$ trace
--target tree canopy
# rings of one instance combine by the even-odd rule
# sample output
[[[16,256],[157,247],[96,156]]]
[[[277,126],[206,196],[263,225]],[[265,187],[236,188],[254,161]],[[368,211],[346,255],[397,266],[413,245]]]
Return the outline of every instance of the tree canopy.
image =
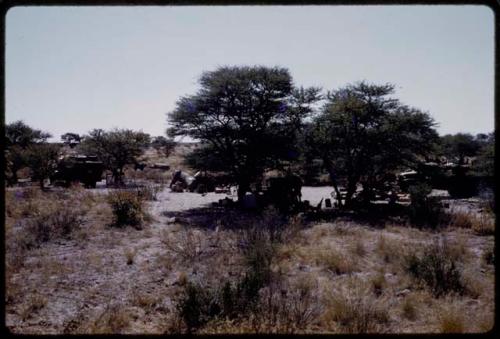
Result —
[[[400,103],[397,99],[390,97],[394,92],[394,85],[390,84],[379,85],[360,82],[329,92],[326,101],[319,115],[315,117],[306,137],[309,151],[321,158],[330,174],[330,178],[339,198],[339,204],[342,204],[338,187],[339,178],[346,178],[347,189],[346,204],[349,204],[358,184],[362,184],[365,192],[369,193],[372,188],[387,179],[387,175],[401,166],[410,167],[431,151],[438,136],[434,128],[435,123],[428,114]]]
[[[44,179],[50,178],[57,168],[57,164],[60,146],[56,144],[41,143],[30,145],[27,149],[27,162],[31,170],[32,179],[38,180],[42,189],[44,188]]]
[[[101,129],[94,129],[84,136],[82,141],[79,147],[81,151],[88,155],[96,155],[103,163],[106,169],[111,171],[116,184],[123,184],[123,172],[125,165],[137,162],[137,157],[141,155],[144,148],[148,146],[150,142],[150,135],[140,131],[138,132],[127,129],[116,129],[109,131],[105,131]]]
[[[199,155],[213,160],[203,162],[204,169],[212,165],[231,174],[239,187],[238,194],[240,198],[246,191],[251,183],[259,179],[266,169],[279,167],[283,161],[292,160],[297,157],[296,137],[302,126],[303,119],[312,112],[311,105],[319,99],[319,88],[296,88],[287,68],[256,66],[254,67],[220,67],[214,71],[203,73],[199,81],[201,87],[196,94],[179,98],[175,110],[168,114],[169,123],[173,126],[167,131],[170,136],[188,136],[203,143],[204,147],[197,151]]]
[[[23,148],[26,148],[30,145],[36,143],[44,142],[53,135],[49,134],[51,133],[44,132],[40,130],[34,129],[27,125],[22,121],[17,121],[12,123],[5,126],[5,144],[7,148],[14,145],[17,145]]]
[[[17,121],[5,126],[5,148],[6,178],[9,184],[15,184],[18,180],[17,172],[24,167],[30,166],[29,156],[28,148],[36,144],[45,143],[47,139],[51,137],[52,134],[35,129],[27,125],[22,121]]]
[[[81,136],[78,134],[69,132],[64,134],[60,137],[63,142],[71,147],[73,147],[81,141]]]

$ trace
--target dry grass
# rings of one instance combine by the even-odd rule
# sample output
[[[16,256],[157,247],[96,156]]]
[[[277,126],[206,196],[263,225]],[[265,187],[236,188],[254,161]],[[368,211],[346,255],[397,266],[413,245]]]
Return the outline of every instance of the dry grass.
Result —
[[[418,300],[414,294],[408,294],[404,299],[401,306],[402,312],[403,317],[411,321],[413,321],[417,319],[418,313]]]
[[[364,287],[362,283],[358,281],[359,285],[352,285],[342,290],[330,293],[327,300],[327,308],[322,317],[322,322],[332,329],[336,332],[345,333],[382,333],[387,331],[389,327],[388,307],[385,300],[374,298],[370,290]]]
[[[464,315],[463,308],[458,306],[451,303],[446,303],[441,306],[438,316],[438,321],[440,332],[445,333],[462,333],[466,332],[467,328],[467,321]]]
[[[359,257],[365,257],[367,253],[367,250],[365,245],[363,239],[359,238],[357,238],[353,241],[355,242],[350,246],[350,250],[352,254],[356,255]]]
[[[405,249],[403,243],[399,240],[392,239],[387,236],[381,234],[378,238],[376,245],[375,251],[382,259],[386,263],[396,263],[400,260],[401,256]]]
[[[133,292],[132,304],[136,306],[140,307],[144,309],[148,312],[152,311],[154,307],[157,303],[158,301],[157,297],[156,297],[150,293],[143,292],[137,289]]]
[[[92,334],[116,334],[123,333],[127,328],[131,322],[131,318],[130,314],[124,306],[120,304],[115,304],[113,305],[107,305],[104,311],[92,322],[88,326],[87,333]]]
[[[491,216],[486,213],[477,214],[470,212],[456,211],[452,211],[451,216],[450,227],[468,229],[472,230],[475,234],[485,236],[494,235],[495,229],[495,220]]]
[[[176,312],[175,303],[183,288],[191,282],[201,282],[215,291],[213,295],[220,302],[222,284],[229,281],[234,291],[243,278],[259,270],[254,268],[265,261],[265,284],[257,284],[257,300],[234,319],[215,317],[202,326],[197,333],[343,333],[427,332],[432,331],[455,332],[487,331],[492,328],[494,311],[494,258],[492,237],[478,237],[472,226],[468,229],[446,228],[445,258],[455,262],[459,271],[464,293],[451,292],[436,296],[428,285],[405,271],[402,257],[410,251],[422,260],[424,250],[436,236],[436,232],[393,225],[383,230],[375,229],[344,220],[333,223],[322,222],[305,227],[300,219],[290,221],[297,226],[285,229],[274,244],[265,236],[263,247],[258,237],[243,236],[237,231],[220,227],[218,232],[194,228],[190,226],[152,224],[148,232],[104,227],[112,221],[112,212],[105,195],[87,194],[80,188],[49,193],[30,189],[19,202],[11,190],[6,196],[9,201],[6,207],[6,309],[8,325],[23,333],[46,330],[35,323],[45,321],[55,324],[53,311],[63,307],[78,312],[62,323],[65,333],[158,333],[166,330],[169,334],[186,331],[184,321]],[[38,248],[26,246],[29,234],[21,232],[25,221],[34,218],[42,207],[61,205],[69,199],[79,199],[82,209],[88,209],[81,227],[72,230],[69,237],[52,237]],[[93,286],[79,291],[82,282]],[[51,296],[39,289],[39,285],[51,291]],[[251,251],[246,245],[254,240],[255,245]],[[47,331],[55,332],[58,328],[48,325]],[[135,288],[130,285],[129,276],[134,277]],[[89,306],[79,309],[82,300]],[[119,300],[122,304],[108,305]]]
[[[127,265],[132,265],[134,262],[135,255],[137,254],[137,249],[126,248],[124,251],[124,254],[126,258],[126,261]]]
[[[382,294],[385,288],[387,287],[387,283],[384,272],[380,271],[381,272],[378,272],[373,276],[369,279],[372,289],[373,293],[378,297]]]
[[[312,254],[314,258],[314,262],[318,265],[322,266],[336,274],[349,274],[358,270],[356,262],[349,254],[345,253],[338,249],[331,247],[329,248],[320,248],[313,251]]]
[[[48,301],[46,297],[37,292],[34,293],[29,295],[26,303],[22,310],[20,315],[22,320],[25,321],[33,316],[34,312],[35,313],[46,306]]]
[[[160,240],[165,246],[167,250],[177,255],[184,260],[191,262],[195,261],[202,253],[206,246],[204,236],[201,231],[197,230],[183,228],[179,228],[177,232],[174,232],[170,230],[163,230],[160,234]]]

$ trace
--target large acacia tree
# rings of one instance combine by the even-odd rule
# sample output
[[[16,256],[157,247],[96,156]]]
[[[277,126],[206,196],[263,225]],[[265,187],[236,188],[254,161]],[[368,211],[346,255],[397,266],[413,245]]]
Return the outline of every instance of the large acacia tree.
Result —
[[[347,191],[345,200],[346,206],[350,203],[358,184],[362,184],[364,191],[369,193],[375,185],[386,179],[390,173],[402,166],[412,168],[431,152],[438,136],[434,128],[435,123],[428,114],[402,104],[390,95],[394,93],[394,86],[390,84],[379,85],[360,82],[328,93],[326,102],[319,115],[315,117],[307,134],[308,150],[320,157],[329,173],[340,204],[342,205],[338,186],[340,177],[345,179]]]
[[[278,168],[281,162],[293,160],[297,155],[295,140],[305,117],[312,112],[311,105],[319,99],[319,88],[295,88],[288,69],[277,67],[270,68],[261,66],[249,67],[220,67],[214,71],[204,72],[199,81],[201,87],[196,94],[183,97],[179,99],[174,110],[168,114],[168,120],[172,127],[167,131],[170,136],[187,136],[202,142],[204,146],[196,151],[196,156],[204,161],[198,164],[206,170],[212,169],[228,172],[238,186],[238,197],[241,198],[249,188],[251,183],[258,181],[266,169]]]

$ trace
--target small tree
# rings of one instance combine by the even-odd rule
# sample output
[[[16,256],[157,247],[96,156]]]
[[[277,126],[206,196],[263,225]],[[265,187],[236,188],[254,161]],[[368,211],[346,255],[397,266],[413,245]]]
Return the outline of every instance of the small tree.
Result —
[[[477,139],[472,135],[467,133],[458,133],[453,135],[449,134],[444,136],[440,138],[440,143],[442,154],[451,159],[456,158],[459,164],[464,164],[465,160],[465,157],[475,156],[481,148],[481,141]]]
[[[238,198],[241,199],[252,183],[260,179],[266,169],[278,168],[283,161],[293,160],[297,152],[295,140],[304,118],[312,111],[311,104],[318,100],[319,88],[300,89],[293,86],[292,78],[287,69],[276,67],[272,68],[257,66],[255,67],[221,67],[211,72],[204,72],[199,80],[201,87],[197,94],[180,98],[174,111],[168,114],[169,122],[174,126],[167,131],[170,136],[189,136],[204,143],[204,149],[196,151],[208,160],[201,165],[207,169],[213,164],[218,169],[229,173],[238,186]]]
[[[17,121],[5,126],[5,150],[6,176],[9,184],[14,184],[18,182],[17,172],[24,167],[28,166],[28,153],[27,148],[34,144],[46,142],[45,141],[52,136],[48,133],[32,128],[21,121]]]
[[[10,124],[6,125],[5,130],[5,144],[7,148],[14,145],[17,145],[25,149],[31,144],[44,142],[51,137],[51,134],[40,130],[34,129],[27,125],[22,121],[17,121]]]
[[[158,136],[153,138],[151,144],[159,154],[160,152],[168,158],[173,151],[175,149],[176,143],[173,139],[168,139],[162,136]]]
[[[24,167],[27,166],[27,151],[18,145],[14,145],[9,147],[9,148],[5,150],[6,178],[9,185],[13,185],[17,183],[18,179],[17,172]]]
[[[59,146],[55,144],[42,143],[44,144],[35,144],[28,147],[27,152],[27,162],[32,174],[32,178],[39,181],[41,190],[44,188],[44,180],[52,176],[56,170],[59,151]]]
[[[105,168],[112,172],[115,184],[122,185],[123,181],[124,167],[128,164],[132,164],[137,162],[137,157],[141,155],[145,147],[149,145],[150,139],[149,135],[141,131],[138,132],[126,129],[116,129],[109,131],[105,131],[101,129],[94,129],[87,135],[83,139],[79,147],[85,154],[92,155],[97,155],[99,159],[103,162]]]
[[[490,133],[486,138],[482,140],[481,147],[477,154],[477,158],[474,164],[474,171],[479,175],[493,177],[494,175],[495,146],[495,138],[494,133]]]
[[[339,205],[342,206],[338,185],[340,178],[345,178],[347,184],[346,205],[349,205],[359,183],[363,185],[364,196],[369,198],[371,190],[381,182],[387,180],[389,174],[402,166],[412,167],[432,150],[432,145],[437,136],[432,118],[428,114],[401,104],[398,100],[387,96],[394,92],[394,86],[390,84],[378,85],[361,82],[328,93],[327,100],[320,115],[315,117],[306,137],[309,151],[320,157],[329,173],[334,188],[337,194]]]
[[[68,145],[73,148],[74,147],[81,142],[81,138],[79,134],[75,133],[66,133],[61,136],[61,140],[65,143],[64,144]]]

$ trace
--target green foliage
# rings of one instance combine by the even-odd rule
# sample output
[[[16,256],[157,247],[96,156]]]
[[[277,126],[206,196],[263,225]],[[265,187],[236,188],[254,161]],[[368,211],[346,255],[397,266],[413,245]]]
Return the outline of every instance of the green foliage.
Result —
[[[474,163],[473,169],[476,174],[481,176],[494,177],[494,170],[495,148],[495,138],[493,133],[491,133],[485,139],[481,139],[482,141],[481,149],[478,152],[476,161]]]
[[[113,225],[117,227],[123,227],[127,225],[130,225],[140,229],[143,225],[145,213],[144,212],[143,201],[139,195],[132,192],[124,191],[117,191],[109,194],[108,197],[108,202],[111,206],[114,217],[114,221]]]
[[[195,163],[202,165],[204,170],[214,168],[205,168],[212,165],[231,174],[240,187],[239,197],[245,192],[249,185],[260,177],[266,168],[278,168],[283,161],[294,160],[297,156],[295,141],[302,124],[302,120],[312,112],[311,104],[318,100],[319,88],[294,88],[291,75],[285,68],[256,66],[257,67],[221,67],[213,71],[203,73],[200,79],[201,88],[196,94],[180,98],[174,111],[168,114],[169,122],[173,127],[167,131],[170,136],[187,136],[205,143],[205,150],[197,152],[203,154],[205,161],[209,158],[217,160]]]
[[[27,165],[30,167],[33,179],[39,180],[41,188],[43,186],[43,180],[48,178],[54,174],[57,167],[57,164],[60,146],[56,144],[48,144],[43,143],[39,144],[35,144],[28,147],[27,152]]]
[[[36,144],[45,143],[47,139],[52,136],[48,133],[30,127],[21,121],[17,121],[5,126],[5,149],[6,177],[9,184],[13,184],[17,183],[17,171],[24,167],[35,164],[30,164],[30,153],[28,149],[29,148]]]
[[[432,197],[428,197],[432,190],[430,186],[426,184],[418,184],[416,185],[410,186],[409,190],[411,202],[408,207],[408,211],[410,223],[418,227],[422,227],[434,229],[438,227],[444,221],[446,216],[438,200]]]
[[[5,151],[6,177],[7,180],[10,185],[17,183],[18,177],[16,172],[28,165],[28,152],[19,145],[12,145]]]
[[[445,242],[433,244],[425,249],[422,255],[418,255],[414,252],[405,257],[405,267],[408,273],[419,282],[423,283],[429,288],[436,298],[451,292],[456,292],[463,295],[467,290],[458,267],[457,259],[449,250]]]
[[[108,169],[112,171],[116,184],[123,184],[123,170],[125,165],[137,162],[137,157],[141,155],[145,147],[149,146],[150,140],[150,136],[142,131],[138,132],[126,129],[116,129],[109,131],[105,131],[101,129],[94,129],[88,135],[84,136],[83,140],[79,146],[79,149],[88,155],[97,155],[100,161],[102,161],[106,169]]]
[[[21,121],[17,121],[12,123],[5,126],[5,145],[8,149],[10,146],[17,145],[23,148],[26,148],[32,144],[37,143],[46,142],[47,139],[51,137],[51,134],[30,127]]]
[[[400,167],[418,163],[422,157],[431,152],[434,140],[437,140],[437,134],[434,128],[435,124],[433,120],[428,114],[402,104],[396,99],[388,96],[394,92],[394,84],[377,85],[360,82],[328,93],[327,100],[322,109],[321,114],[314,118],[312,124],[307,133],[306,140],[309,152],[321,158],[330,175],[332,181],[335,187],[339,178],[344,176],[347,180],[347,190],[346,203],[349,203],[358,183],[362,183],[366,189],[372,186],[387,175]]]
[[[466,156],[475,156],[480,149],[481,145],[480,141],[476,139],[473,135],[466,133],[458,133],[453,135],[449,134],[444,136],[440,138],[440,147],[442,154],[451,160],[456,160],[460,163],[463,163]]]

